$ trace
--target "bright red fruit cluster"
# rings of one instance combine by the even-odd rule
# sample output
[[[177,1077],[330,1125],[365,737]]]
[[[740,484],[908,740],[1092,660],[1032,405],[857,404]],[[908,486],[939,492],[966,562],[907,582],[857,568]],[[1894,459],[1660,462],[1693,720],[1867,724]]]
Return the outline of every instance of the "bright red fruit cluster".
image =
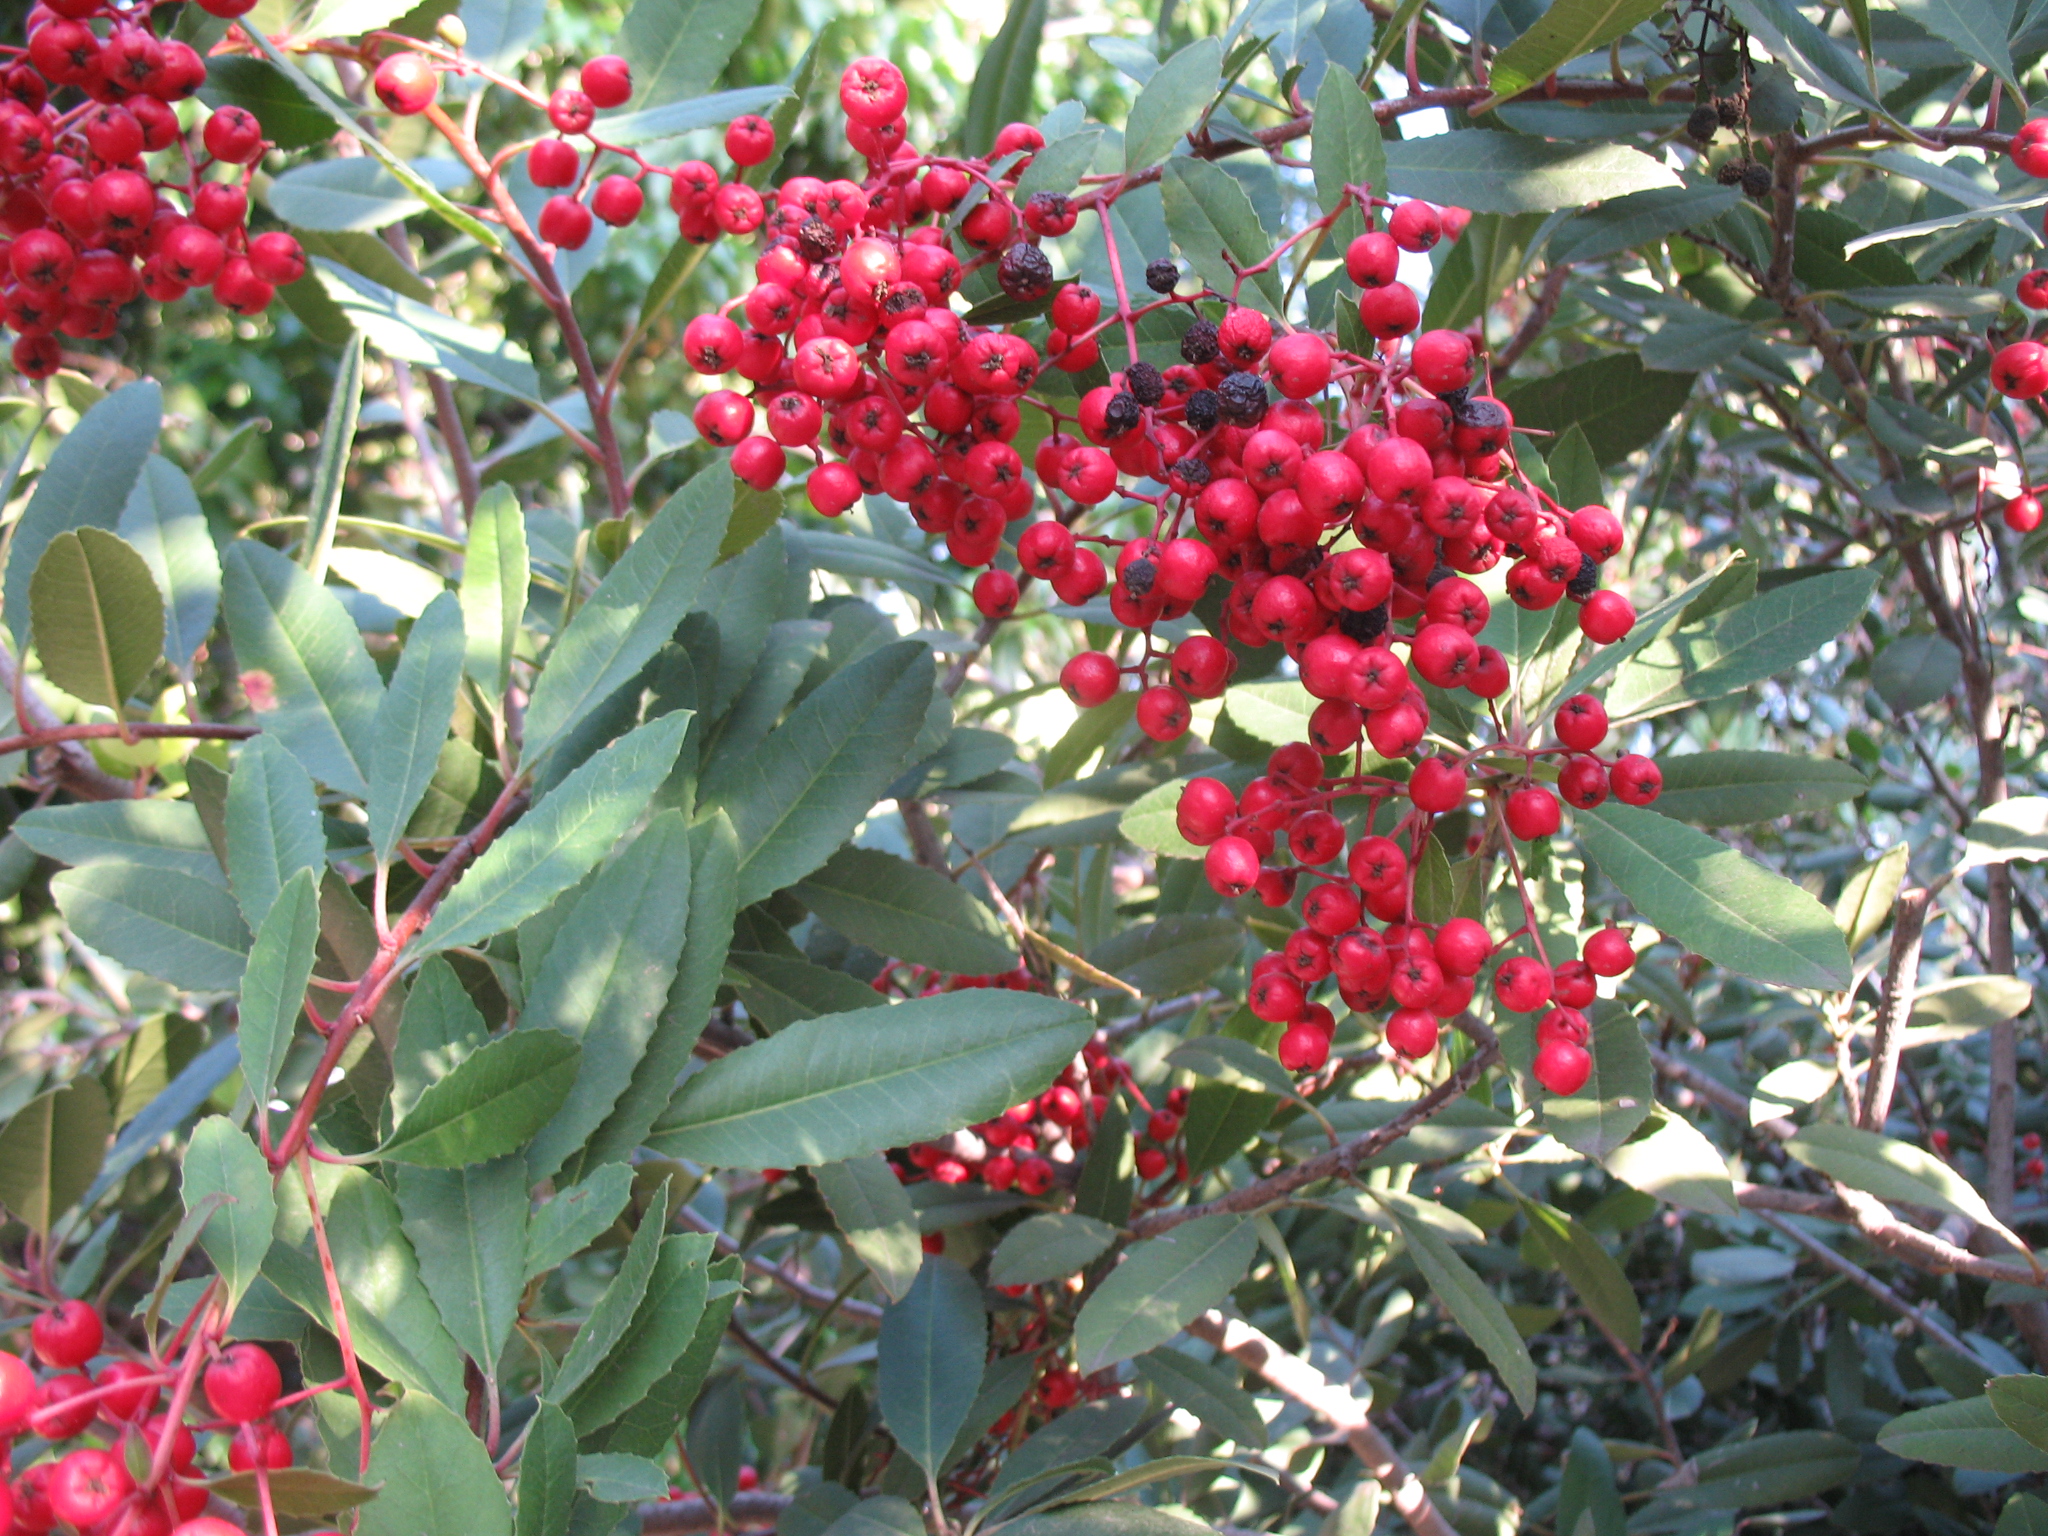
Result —
[[[283,1389],[279,1368],[268,1352],[255,1343],[211,1344],[189,1323],[178,1331],[167,1354],[184,1358],[155,1366],[119,1353],[94,1372],[87,1369],[109,1344],[102,1317],[84,1301],[65,1299],[36,1317],[30,1331],[34,1354],[46,1369],[41,1378],[18,1356],[0,1351],[0,1438],[27,1435],[49,1443],[53,1453],[0,1485],[0,1533],[29,1536],[61,1529],[91,1536],[239,1536],[238,1528],[204,1514],[209,1498],[195,1431],[227,1434],[229,1471],[277,1470],[292,1465],[292,1447],[273,1417]]]
[[[0,324],[18,334],[11,353],[15,369],[31,378],[48,377],[61,363],[61,338],[99,341],[114,335],[123,307],[144,295],[168,303],[202,287],[234,314],[255,315],[270,305],[276,287],[304,276],[306,260],[297,240],[282,231],[252,236],[247,226],[249,178],[269,146],[254,115],[234,105],[215,110],[196,134],[184,133],[172,104],[190,97],[206,77],[206,64],[188,44],[156,35],[151,5],[119,6],[99,0],[41,0],[28,11],[26,47],[0,49],[9,60],[0,76]],[[183,149],[183,179],[153,179],[146,158],[177,145]],[[202,0],[216,14],[231,14],[221,0]]]
[[[801,451],[811,505],[830,517],[877,490],[900,500],[977,577],[973,596],[991,622],[1009,616],[1033,578],[1073,605],[1099,597],[1139,642],[1071,658],[1060,680],[1078,706],[1098,707],[1131,683],[1139,728],[1163,743],[1188,730],[1195,702],[1223,694],[1245,649],[1282,645],[1317,704],[1304,742],[1285,747],[1240,797],[1216,779],[1197,779],[1183,792],[1179,820],[1219,893],[1301,906],[1303,927],[1255,970],[1252,1007],[1288,1028],[1279,1053],[1291,1071],[1320,1068],[1335,1019],[1310,991],[1333,975],[1342,1001],[1361,1012],[1392,1003],[1388,1043],[1409,1058],[1435,1049],[1438,1019],[1461,1012],[1496,945],[1478,923],[1417,921],[1412,866],[1434,821],[1483,793],[1514,840],[1555,832],[1561,806],[1650,802],[1662,778],[1645,757],[1599,758],[1608,720],[1590,696],[1566,701],[1553,748],[1523,742],[1492,708],[1513,683],[1507,658],[1484,641],[1491,603],[1472,578],[1506,560],[1505,593],[1528,611],[1576,603],[1578,629],[1598,645],[1626,637],[1636,616],[1599,574],[1624,543],[1620,522],[1603,505],[1567,509],[1517,468],[1511,411],[1489,392],[1472,335],[1418,329],[1422,306],[1398,265],[1462,228],[1462,213],[1348,188],[1343,202],[1217,294],[1162,257],[1142,274],[1156,298],[1134,303],[1114,240],[1106,243],[1115,293],[1057,281],[1042,241],[1111,206],[1123,183],[1085,193],[1013,195],[1041,134],[1012,123],[981,160],[927,155],[906,142],[904,77],[886,60],[860,59],[843,78],[848,140],[869,160],[865,183],[793,178],[775,190],[750,291],[685,328],[684,355],[697,372],[745,380],[707,395],[694,419],[747,483],[771,488]],[[1244,283],[1348,212],[1365,223],[1344,254],[1365,350],[1238,302]],[[1496,994],[1517,1009],[1558,1003],[1541,1024],[1538,1076],[1553,1092],[1575,1092],[1589,1071],[1584,1015],[1594,971],[1615,975],[1633,960],[1626,939],[1611,933],[1585,959],[1540,968],[1543,984],[1496,982]],[[1464,693],[1500,727],[1495,744],[1409,766],[1431,727],[1427,688]],[[949,302],[965,274],[991,264],[1013,321],[971,325]],[[1180,319],[1179,360],[1163,368],[1139,356],[1136,319],[1156,313]],[[1096,381],[1070,410],[1031,390],[1046,364]],[[1166,644],[1155,631],[1217,594],[1209,632]],[[1051,419],[1028,464],[1014,445],[1027,405]],[[1042,492],[1052,512],[1014,536],[1016,572],[997,565],[1009,524],[1027,518]],[[1101,334],[1120,328],[1127,366],[1103,376]]]
[[[2031,338],[2022,338],[2002,346],[1991,359],[1992,386],[2010,398],[2033,399],[2048,391],[2048,346]],[[2037,178],[2048,179],[2048,117],[2028,119],[2014,135],[2009,148],[2010,157],[2022,171]],[[2020,305],[2033,310],[2048,309],[2048,270],[2032,270],[2020,277],[2016,292]],[[2004,520],[2016,531],[2027,532],[2039,524],[2039,503],[2032,505],[2033,522],[2025,522],[2026,511],[2021,504],[2033,500],[2030,493],[2007,504]]]

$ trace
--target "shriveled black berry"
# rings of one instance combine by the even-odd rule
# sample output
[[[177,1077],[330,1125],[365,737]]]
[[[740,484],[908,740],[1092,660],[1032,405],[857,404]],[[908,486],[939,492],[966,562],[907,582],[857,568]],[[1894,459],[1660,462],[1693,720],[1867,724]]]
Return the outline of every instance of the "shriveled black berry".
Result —
[[[1426,578],[1425,590],[1433,589],[1443,581],[1452,578],[1456,573],[1442,560],[1442,540],[1438,539],[1438,559]]]
[[[999,285],[1010,298],[1021,301],[1032,301],[1043,297],[1051,291],[1054,278],[1051,262],[1041,249],[1029,243],[1019,242],[1009,247],[1000,260],[997,273]]]
[[[1224,418],[1238,426],[1253,426],[1262,420],[1267,411],[1270,401],[1265,382],[1259,376],[1246,372],[1229,374],[1216,388]]]
[[[807,260],[818,262],[826,260],[838,253],[840,246],[838,234],[826,220],[814,217],[805,221],[798,229],[797,237],[800,250]]]
[[[1152,559],[1142,557],[1131,562],[1122,574],[1122,582],[1128,594],[1134,599],[1144,599],[1152,590],[1156,577],[1156,564]]]
[[[1761,200],[1771,192],[1773,179],[1770,166],[1755,162],[1751,162],[1743,168],[1740,183],[1743,191],[1752,198]]]
[[[1169,258],[1161,258],[1148,263],[1145,272],[1145,280],[1149,288],[1160,294],[1171,293],[1178,283],[1180,276],[1178,265]]]
[[[1721,126],[1719,111],[1711,104],[1702,104],[1694,109],[1688,118],[1685,131],[1689,137],[1702,144],[1710,143]]]
[[[1465,385],[1439,395],[1437,398],[1450,408],[1455,419],[1471,396],[1472,385]]]
[[[1142,406],[1157,406],[1165,396],[1165,382],[1163,376],[1155,366],[1145,361],[1131,363],[1125,372],[1126,384],[1131,393]]]
[[[1599,586],[1599,567],[1590,556],[1582,555],[1579,570],[1567,584],[1567,595],[1572,601],[1584,603]]]
[[[1219,354],[1218,328],[1215,322],[1205,319],[1196,319],[1184,333],[1180,342],[1180,355],[1189,364],[1199,366],[1215,360]]]
[[[1198,488],[1206,485],[1211,479],[1211,468],[1205,459],[1189,456],[1176,461],[1170,468],[1170,475],[1185,484]]]
[[[1337,622],[1338,630],[1348,638],[1361,645],[1373,643],[1385,633],[1389,620],[1389,607],[1384,603],[1378,607],[1362,611],[1340,610]]]
[[[1721,127],[1733,129],[1741,125],[1746,115],[1746,103],[1741,96],[1729,96],[1716,99],[1714,104],[1717,120]]]
[[[1119,391],[1109,401],[1105,411],[1104,430],[1109,437],[1120,437],[1138,427],[1141,417],[1141,407],[1133,395],[1127,391]]]
[[[1716,171],[1716,181],[1723,186],[1737,186],[1741,184],[1749,162],[1737,160],[1731,160],[1722,164]]]
[[[1199,432],[1205,432],[1213,428],[1219,419],[1220,401],[1216,392],[1208,389],[1199,389],[1190,394],[1185,404],[1185,419],[1188,426]]]
[[[1498,432],[1509,426],[1511,418],[1499,399],[1489,396],[1468,397],[1453,407],[1454,419],[1461,425],[1491,432]]]

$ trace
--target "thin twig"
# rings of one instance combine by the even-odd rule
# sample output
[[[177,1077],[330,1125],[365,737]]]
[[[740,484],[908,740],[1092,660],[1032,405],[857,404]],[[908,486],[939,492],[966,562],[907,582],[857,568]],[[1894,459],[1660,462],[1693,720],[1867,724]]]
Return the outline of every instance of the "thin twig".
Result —
[[[1870,1294],[1884,1305],[1913,1323],[1940,1345],[1980,1369],[1987,1365],[1962,1340],[1883,1281],[1783,1217],[1771,1211],[1758,1211],[1759,1219],[1806,1250],[1824,1265]]]
[[[1903,889],[1896,900],[1883,1000],[1876,1022],[1859,1123],[1865,1131],[1882,1132],[1888,1119],[1906,1030],[1917,991],[1917,979],[1925,919],[1938,885]]]

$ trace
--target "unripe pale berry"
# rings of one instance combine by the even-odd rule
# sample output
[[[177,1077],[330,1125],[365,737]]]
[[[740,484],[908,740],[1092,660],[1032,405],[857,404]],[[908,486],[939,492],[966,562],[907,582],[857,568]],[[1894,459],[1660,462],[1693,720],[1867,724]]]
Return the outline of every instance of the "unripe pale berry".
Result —
[[[417,53],[403,52],[384,58],[373,75],[373,91],[386,109],[400,115],[416,115],[432,104],[438,91],[438,76],[426,59]]]

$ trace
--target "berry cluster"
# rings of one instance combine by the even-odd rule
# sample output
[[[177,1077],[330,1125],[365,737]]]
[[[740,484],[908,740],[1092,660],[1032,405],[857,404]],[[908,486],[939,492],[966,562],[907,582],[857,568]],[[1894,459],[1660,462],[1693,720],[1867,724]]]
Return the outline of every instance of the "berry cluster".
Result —
[[[254,115],[235,105],[214,111],[195,135],[183,131],[173,104],[189,98],[206,78],[206,64],[187,43],[157,36],[151,5],[119,6],[103,0],[41,0],[28,11],[26,47],[0,49],[0,193],[0,323],[16,334],[11,361],[30,379],[50,376],[62,361],[59,337],[101,341],[115,334],[123,308],[142,296],[168,303],[204,286],[222,306],[239,315],[257,315],[271,304],[275,288],[304,276],[306,260],[297,240],[285,232],[249,234],[249,179],[269,146]],[[183,176],[152,175],[149,158],[175,148],[182,152]],[[249,8],[239,0],[201,0],[217,16]]]
[[[188,1323],[173,1342],[184,1358],[152,1364],[117,1353],[95,1372],[88,1369],[110,1344],[101,1315],[82,1300],[64,1300],[36,1316],[30,1330],[33,1353],[46,1369],[41,1379],[22,1357],[0,1351],[0,1438],[26,1435],[49,1444],[50,1454],[0,1484],[0,1531],[29,1536],[58,1529],[86,1536],[239,1536],[239,1528],[204,1514],[209,1498],[196,1430],[228,1436],[225,1459],[230,1472],[273,1471],[292,1465],[293,1448],[274,1418],[284,1386],[270,1353],[254,1343],[218,1344]],[[194,1375],[206,1412],[193,1401]],[[173,1407],[162,1406],[168,1388]]]
[[[773,487],[792,448],[810,455],[806,492],[820,514],[840,515],[864,492],[887,492],[970,568],[981,614],[1006,619],[1033,578],[1074,606],[1106,594],[1110,615],[1140,637],[1119,656],[1093,649],[1067,661],[1060,682],[1079,707],[1099,707],[1132,682],[1139,729],[1161,743],[1187,732],[1195,703],[1224,693],[1243,649],[1282,645],[1317,704],[1304,742],[1283,748],[1240,798],[1214,778],[1186,786],[1179,819],[1219,893],[1301,905],[1303,927],[1253,977],[1253,1008],[1289,1028],[1279,1052],[1291,1071],[1322,1067],[1335,1018],[1309,991],[1331,975],[1349,1007],[1396,1005],[1386,1036],[1404,1057],[1427,1055],[1497,946],[1477,922],[1417,923],[1411,867],[1435,820],[1483,794],[1516,840],[1557,831],[1561,804],[1652,801],[1662,777],[1646,757],[1598,757],[1609,724],[1597,700],[1580,695],[1557,712],[1557,747],[1530,747],[1499,720],[1495,744],[1407,768],[1431,726],[1427,688],[1468,694],[1487,711],[1511,686],[1508,660],[1480,638],[1492,613],[1474,577],[1507,560],[1506,595],[1528,611],[1576,603],[1580,631],[1597,645],[1622,640],[1636,615],[1599,574],[1624,543],[1620,522],[1605,506],[1564,507],[1516,465],[1511,411],[1486,390],[1482,356],[1465,331],[1418,331],[1422,306],[1399,264],[1463,230],[1464,212],[1347,189],[1342,203],[1218,294],[1160,258],[1143,275],[1156,299],[1133,301],[1111,241],[1114,299],[1056,277],[1042,242],[1113,203],[1116,193],[1012,195],[1042,136],[1012,123],[983,160],[926,156],[905,140],[903,75],[885,60],[860,59],[842,79],[848,138],[870,165],[864,184],[793,178],[775,191],[751,290],[685,328],[684,355],[696,371],[745,381],[705,396],[695,423],[751,485]],[[1365,351],[1238,302],[1243,283],[1354,208],[1367,225],[1343,253]],[[1618,975],[1634,958],[1623,936],[1597,934],[1586,958],[1496,981],[1496,996],[1515,1008],[1558,1004],[1544,1019],[1538,1077],[1554,1092],[1575,1092],[1589,1072],[1584,1015],[1594,971]],[[1052,1174],[978,1143],[974,1157],[936,1148],[920,1169],[1040,1192]],[[985,327],[965,322],[949,302],[964,275],[989,263],[1016,319]],[[1163,312],[1180,318],[1179,361],[1163,368],[1139,356],[1135,320]],[[1069,412],[1031,387],[1047,365],[1099,379]],[[1220,588],[1220,620],[1169,647],[1155,633]],[[1051,418],[1028,466],[1014,446],[1023,405]],[[1052,512],[1014,535],[1016,572],[996,565],[1010,523],[1027,519],[1042,490]],[[1120,327],[1129,362],[1103,378],[1101,333]],[[1356,834],[1333,809],[1342,800],[1361,812]],[[1271,863],[1281,833],[1294,864]]]
[[[2011,398],[2032,400],[2048,391],[2048,346],[2027,336],[2000,347],[1991,360],[1991,383],[2001,393]],[[2048,116],[2026,120],[2010,141],[2009,154],[2016,166],[2028,175],[2048,180]],[[2005,505],[2004,520],[2014,531],[2029,532],[2040,523],[2042,509],[2031,488]],[[2029,310],[2048,310],[2048,270],[2034,270],[2021,275],[2015,292],[2020,304]]]

